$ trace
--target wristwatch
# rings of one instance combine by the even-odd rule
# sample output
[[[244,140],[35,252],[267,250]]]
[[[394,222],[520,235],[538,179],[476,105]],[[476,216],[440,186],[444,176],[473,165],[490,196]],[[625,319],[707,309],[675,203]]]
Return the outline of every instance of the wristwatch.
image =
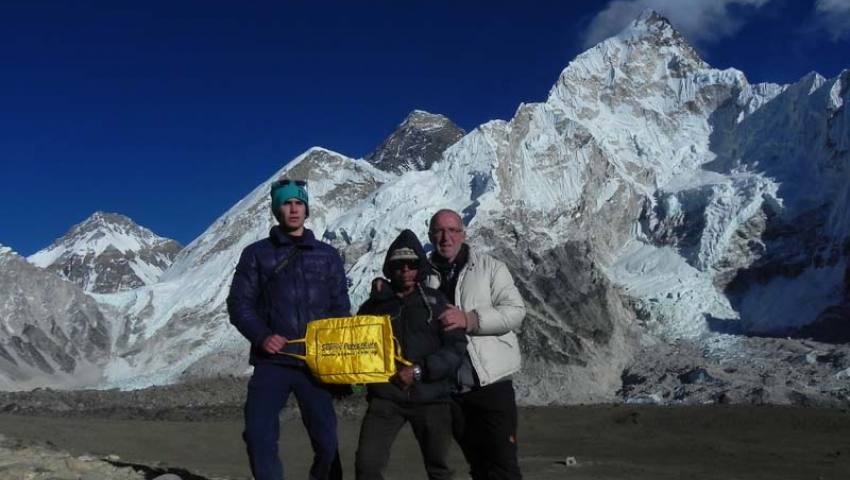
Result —
[[[421,381],[423,372],[421,365],[415,364],[412,367],[414,380],[417,382]]]

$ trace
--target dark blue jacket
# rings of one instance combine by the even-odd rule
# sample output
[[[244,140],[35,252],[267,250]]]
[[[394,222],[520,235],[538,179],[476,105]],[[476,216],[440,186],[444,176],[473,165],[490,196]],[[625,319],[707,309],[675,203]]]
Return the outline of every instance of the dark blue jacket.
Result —
[[[350,302],[347,291],[347,282],[341,257],[333,247],[316,239],[312,231],[305,229],[302,240],[295,243],[277,227],[272,228],[268,238],[251,244],[243,250],[234,275],[227,301],[228,311],[231,322],[251,344],[250,364],[275,363],[304,366],[303,362],[285,355],[269,355],[262,351],[261,346],[264,340],[273,333],[291,339],[304,338],[307,322],[318,319],[350,315]],[[294,344],[286,347],[284,351],[303,354],[303,344]],[[278,267],[286,258],[290,258],[283,268]]]

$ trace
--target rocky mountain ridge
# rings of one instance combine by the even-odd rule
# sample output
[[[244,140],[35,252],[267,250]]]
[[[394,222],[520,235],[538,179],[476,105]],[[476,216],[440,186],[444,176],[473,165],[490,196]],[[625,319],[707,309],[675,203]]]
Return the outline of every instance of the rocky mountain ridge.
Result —
[[[98,381],[111,352],[109,325],[96,302],[74,284],[31,264],[8,248],[0,246],[0,321],[0,389],[23,389],[46,385],[68,388],[94,384]]]
[[[462,137],[466,133],[445,116],[417,110],[410,114],[382,144],[373,152],[366,156],[365,160],[379,169],[397,174],[409,171],[429,169],[435,162],[439,161],[444,151]]]
[[[95,295],[111,322],[113,356],[99,385],[135,388],[213,375],[245,373],[247,344],[228,323],[223,305],[233,268],[243,247],[267,235],[272,223],[267,193],[271,181],[284,175],[308,180],[311,197],[310,228],[342,251],[350,280],[353,305],[363,301],[388,245],[401,228],[410,228],[425,240],[429,215],[446,206],[463,213],[473,247],[506,261],[529,307],[520,338],[526,364],[515,379],[521,403],[536,404],[614,401],[754,401],[759,398],[778,403],[850,402],[843,345],[773,338],[820,327],[829,343],[841,340],[827,335],[848,322],[847,267],[850,138],[848,70],[829,80],[812,73],[792,85],[750,84],[741,71],[712,69],[662,16],[647,11],[620,34],[580,54],[565,68],[544,102],[520,105],[511,121],[489,121],[446,146],[437,160],[421,169],[396,158],[383,171],[370,163],[320,148],[310,149],[273,174],[181,252],[156,283],[124,292]],[[419,153],[419,148],[395,148],[416,136],[387,140],[378,151]]]
[[[75,283],[88,292],[97,293],[111,293],[128,290],[156,282],[161,274],[166,270],[182,247],[177,241],[157,236],[147,228],[140,226],[126,216],[114,213],[96,212],[74,227],[48,247],[28,257],[29,261]]]

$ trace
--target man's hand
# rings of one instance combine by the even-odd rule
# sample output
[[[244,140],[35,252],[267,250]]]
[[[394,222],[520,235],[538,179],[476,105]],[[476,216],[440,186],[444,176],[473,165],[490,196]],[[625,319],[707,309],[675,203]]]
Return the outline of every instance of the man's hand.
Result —
[[[467,316],[465,312],[454,305],[449,305],[447,309],[439,316],[439,318],[445,330],[448,331],[456,329],[461,329],[465,332],[467,330],[468,324]]]
[[[414,382],[414,371],[412,367],[403,367],[394,375],[390,378],[390,382],[394,384],[403,390],[405,390],[411,386]]]
[[[262,349],[265,353],[272,354],[276,354],[288,343],[288,339],[282,336],[276,334],[272,334],[265,339],[262,344]]]
[[[377,296],[384,292],[389,290],[391,288],[388,281],[383,278],[379,277],[374,279],[371,283],[371,287],[370,296]]]

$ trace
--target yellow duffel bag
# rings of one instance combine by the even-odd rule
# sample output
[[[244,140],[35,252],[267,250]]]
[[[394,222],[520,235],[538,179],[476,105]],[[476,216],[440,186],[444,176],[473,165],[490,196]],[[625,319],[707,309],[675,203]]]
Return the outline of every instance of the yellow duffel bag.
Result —
[[[386,383],[396,372],[396,361],[407,366],[413,365],[401,356],[400,349],[393,335],[390,316],[360,315],[348,317],[340,317],[315,320],[308,323],[305,338],[288,341],[291,343],[305,343],[305,356],[284,352],[279,352],[305,361],[314,376],[324,383],[345,384]]]

